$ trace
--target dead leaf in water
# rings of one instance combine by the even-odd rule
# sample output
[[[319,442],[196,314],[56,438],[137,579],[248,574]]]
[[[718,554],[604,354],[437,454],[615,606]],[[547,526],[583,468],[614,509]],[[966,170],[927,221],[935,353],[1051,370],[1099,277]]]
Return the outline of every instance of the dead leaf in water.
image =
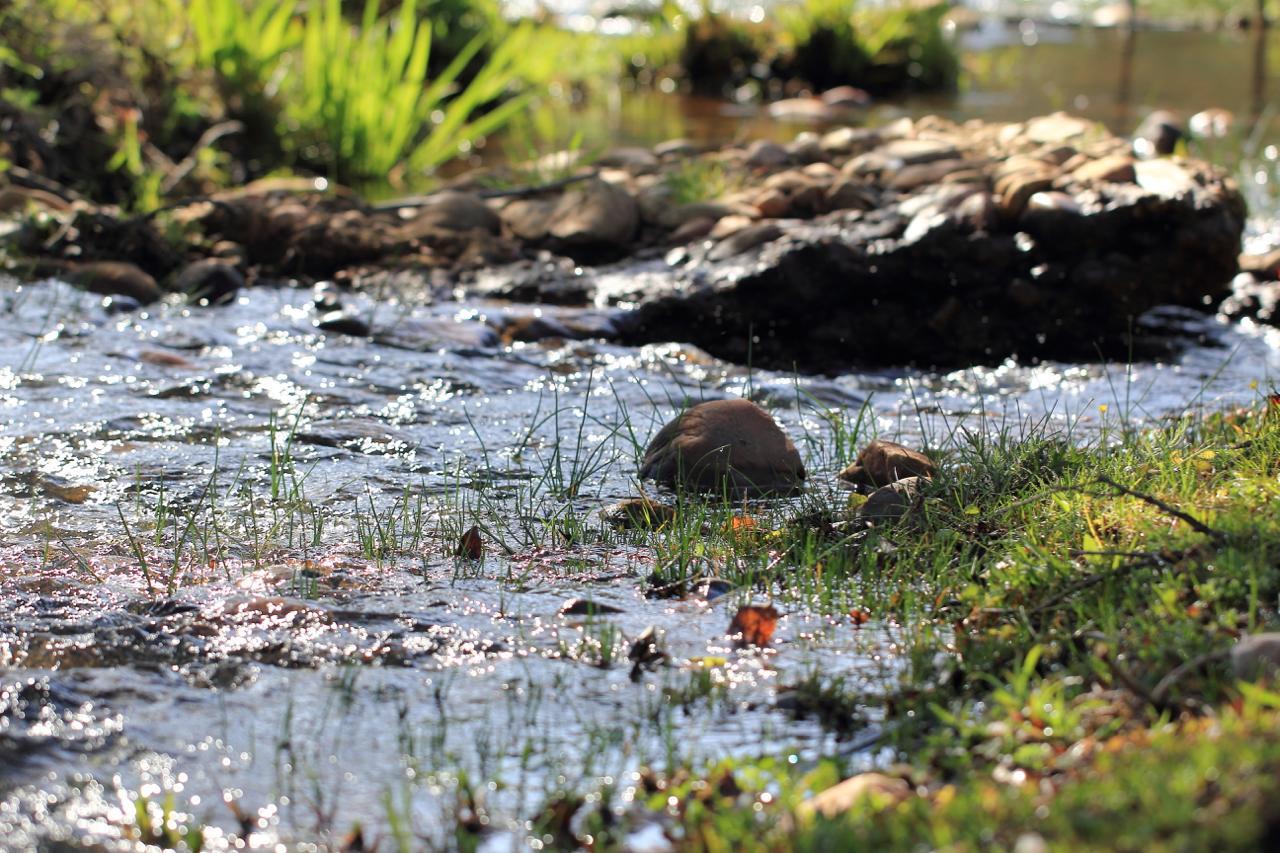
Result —
[[[171,367],[193,369],[197,366],[187,359],[176,354],[153,350],[147,350],[140,353],[138,357],[141,362],[157,366]]]
[[[746,605],[739,609],[732,620],[727,633],[731,635],[741,635],[741,644],[749,644],[763,647],[768,645],[775,629],[779,614],[773,606]]]
[[[855,627],[859,627],[870,621],[871,615],[866,611],[854,608],[849,611],[849,614]]]
[[[43,492],[61,502],[78,505],[83,504],[95,490],[93,486],[85,485],[73,485],[49,479],[41,479],[40,486]]]
[[[480,560],[483,555],[483,541],[478,526],[473,526],[462,535],[455,553],[457,557],[473,560]]]

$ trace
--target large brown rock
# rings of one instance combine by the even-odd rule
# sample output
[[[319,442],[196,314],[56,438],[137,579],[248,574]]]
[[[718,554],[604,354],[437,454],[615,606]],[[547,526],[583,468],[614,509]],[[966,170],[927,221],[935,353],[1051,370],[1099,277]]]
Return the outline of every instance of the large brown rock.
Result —
[[[878,488],[911,477],[932,477],[935,471],[934,463],[925,455],[896,443],[877,439],[868,444],[859,454],[856,460],[837,475],[838,479],[854,485]]]
[[[794,445],[768,413],[749,400],[733,399],[701,403],[688,409],[662,428],[651,442],[643,458],[640,475],[670,486],[698,491],[740,495],[785,494],[797,490],[806,475],[803,464]]]

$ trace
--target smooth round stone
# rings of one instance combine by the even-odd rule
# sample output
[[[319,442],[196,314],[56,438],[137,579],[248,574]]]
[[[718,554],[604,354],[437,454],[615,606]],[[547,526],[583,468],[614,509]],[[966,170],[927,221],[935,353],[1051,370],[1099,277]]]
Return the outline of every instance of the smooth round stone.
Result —
[[[736,495],[788,494],[797,490],[806,476],[803,464],[793,443],[765,410],[748,400],[732,399],[707,402],[691,407],[661,429],[646,450],[640,470],[641,477],[654,479],[665,485],[697,491]]]

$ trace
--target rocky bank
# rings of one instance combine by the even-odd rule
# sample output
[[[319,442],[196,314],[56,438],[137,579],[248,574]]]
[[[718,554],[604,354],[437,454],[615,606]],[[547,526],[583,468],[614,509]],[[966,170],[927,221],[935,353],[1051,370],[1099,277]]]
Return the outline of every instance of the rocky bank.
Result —
[[[465,174],[442,192],[373,206],[351,194],[295,182],[272,182],[195,200],[146,217],[125,217],[77,202],[46,210],[33,188],[11,187],[10,211],[24,214],[10,240],[45,273],[97,261],[133,262],[164,287],[214,304],[243,284],[279,279],[428,286],[440,295],[562,306],[552,320],[498,330],[509,337],[604,335],[632,344],[673,340],[693,343],[727,360],[814,372],[835,371],[859,364],[951,365],[1035,358],[1076,359],[1133,352],[1136,317],[1162,303],[1215,309],[1231,292],[1246,212],[1233,180],[1208,163],[1175,156],[1138,157],[1131,142],[1073,115],[1056,114],[1017,123],[954,122],[935,117],[801,134],[787,146],[764,141],[703,151],[679,139],[648,149],[619,149],[586,164],[567,154],[520,172],[504,169]],[[571,323],[577,308],[608,322]]]

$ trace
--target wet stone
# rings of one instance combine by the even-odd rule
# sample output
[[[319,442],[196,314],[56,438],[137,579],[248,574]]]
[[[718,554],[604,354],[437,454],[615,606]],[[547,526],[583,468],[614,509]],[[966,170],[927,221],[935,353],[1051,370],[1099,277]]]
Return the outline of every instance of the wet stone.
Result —
[[[646,497],[629,498],[606,507],[599,513],[604,521],[615,528],[625,530],[651,530],[659,528],[673,521],[676,515],[675,508],[655,501]]]
[[[65,276],[69,282],[89,292],[106,295],[125,296],[145,305],[160,299],[162,293],[154,278],[133,263],[113,261],[97,261],[78,265]]]
[[[232,299],[246,284],[243,274],[232,264],[215,259],[206,259],[189,264],[181,270],[174,280],[173,289],[186,295],[191,302],[208,305],[222,304]]]
[[[881,524],[895,522],[906,516],[918,507],[920,501],[921,485],[924,478],[915,476],[897,480],[875,490],[858,509],[858,517],[872,524]]]
[[[859,454],[856,460],[837,475],[839,480],[857,486],[880,487],[908,477],[932,477],[935,472],[934,462],[922,453],[893,442],[877,439],[869,443]]]
[[[664,485],[711,493],[748,494],[790,493],[798,489],[805,477],[804,467],[794,445],[768,413],[749,400],[716,400],[699,404],[683,412],[661,429],[648,446],[641,464],[640,477],[654,479]]]
[[[566,601],[557,611],[560,616],[588,616],[616,614],[625,612],[622,608],[584,598],[573,598]]]

